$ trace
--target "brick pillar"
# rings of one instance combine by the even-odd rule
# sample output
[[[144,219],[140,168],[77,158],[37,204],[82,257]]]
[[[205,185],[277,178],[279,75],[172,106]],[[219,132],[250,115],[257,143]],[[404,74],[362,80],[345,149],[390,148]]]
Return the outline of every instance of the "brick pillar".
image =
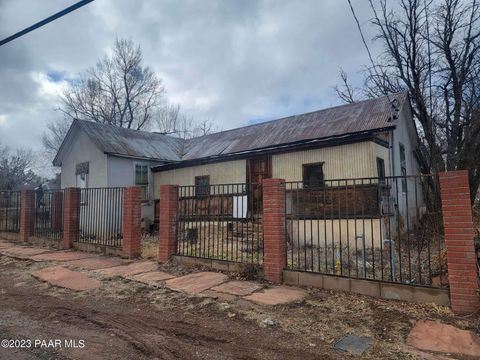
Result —
[[[57,191],[53,193],[52,198],[52,207],[51,222],[51,226],[52,230],[56,231],[60,231],[62,227],[63,213],[63,192],[61,191]]]
[[[123,193],[123,255],[129,258],[135,258],[140,256],[141,252],[141,192],[140,187],[135,186],[126,188]]]
[[[80,210],[80,188],[66,188],[64,194],[64,217],[63,242],[63,246],[66,250],[73,247],[73,242],[78,240],[79,232]]]
[[[263,179],[262,183],[263,191],[263,218],[264,240],[264,273],[265,279],[277,284],[281,283],[282,279],[283,270],[286,266],[286,239],[285,218],[286,214],[285,203],[285,181],[282,179]]]
[[[177,233],[177,220],[178,198],[178,185],[160,185],[160,201],[159,224],[158,262],[163,262],[168,261],[172,255],[176,253],[177,241],[176,237]]]
[[[474,245],[474,238],[470,197],[470,191],[467,171],[453,171],[439,174],[441,195],[442,209],[445,238],[445,244],[447,255],[448,274],[450,289],[450,298],[452,310],[457,313],[470,313],[480,308],[480,299],[477,291],[478,287],[477,274],[477,263]]]
[[[25,190],[21,192],[21,199],[20,220],[19,239],[22,241],[26,241],[31,236],[33,236],[34,228],[34,220],[35,202],[35,198],[34,191],[30,190]]]

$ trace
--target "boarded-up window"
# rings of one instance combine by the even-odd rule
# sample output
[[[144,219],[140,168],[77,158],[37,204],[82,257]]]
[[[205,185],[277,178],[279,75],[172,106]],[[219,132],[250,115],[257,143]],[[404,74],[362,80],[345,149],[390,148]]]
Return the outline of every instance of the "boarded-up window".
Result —
[[[196,176],[195,179],[195,195],[198,196],[208,196],[209,194],[210,177],[208,175],[204,176]]]
[[[324,186],[324,182],[323,163],[314,163],[310,164],[303,164],[303,183],[305,188],[319,187]]]
[[[143,201],[147,201],[148,199],[148,165],[137,165],[139,164],[135,165],[135,185],[140,187],[141,189],[141,200]]]

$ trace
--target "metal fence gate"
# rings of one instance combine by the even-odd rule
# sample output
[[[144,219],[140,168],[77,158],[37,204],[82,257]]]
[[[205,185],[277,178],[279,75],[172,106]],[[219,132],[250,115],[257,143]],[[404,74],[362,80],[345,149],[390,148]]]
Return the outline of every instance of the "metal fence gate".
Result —
[[[20,229],[20,215],[21,195],[20,191],[0,191],[0,232],[5,232],[18,233]]]
[[[375,178],[326,180],[321,183],[313,184],[306,182],[286,182],[286,235],[288,243],[287,264],[288,269],[357,278],[369,279],[406,284],[441,287],[447,284],[446,275],[446,258],[443,241],[443,230],[438,179],[435,175]]]
[[[255,264],[263,264],[263,226],[261,201],[255,201],[262,192],[262,184],[244,183],[237,184],[220,184],[216,185],[200,184],[193,186],[180,186],[178,195],[179,199],[177,229],[177,254],[187,256]]]
[[[124,188],[120,187],[112,188],[86,188],[80,190],[80,206],[79,215],[80,221],[79,225],[80,229],[79,233],[78,242],[117,247],[121,247],[123,239],[123,200]]]
[[[64,190],[36,190],[34,198],[34,208],[32,220],[33,222],[33,234],[37,237],[43,237],[56,240],[61,240],[63,237],[63,216],[64,194]]]

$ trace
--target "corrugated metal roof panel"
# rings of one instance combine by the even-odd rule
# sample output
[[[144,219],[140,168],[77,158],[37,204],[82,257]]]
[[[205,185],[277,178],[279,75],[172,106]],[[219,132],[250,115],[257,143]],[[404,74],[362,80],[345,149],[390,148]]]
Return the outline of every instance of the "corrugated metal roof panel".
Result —
[[[408,97],[408,93],[404,92],[393,95],[325,109],[226,131],[187,140],[183,140],[173,137],[160,134],[134,130],[87,121],[74,121],[94,142],[103,152],[116,155],[149,159],[163,161],[176,162],[252,151],[264,148],[310,140],[327,138],[387,128],[395,125],[395,121],[390,121],[392,114],[391,101],[395,100],[398,105],[398,109],[402,109]],[[58,163],[58,153],[54,163]]]
[[[376,98],[299,115],[292,116],[259,124],[221,132],[192,139],[186,140],[186,152],[181,160],[188,160],[235,153],[279,145],[314,139],[318,139],[379,129],[394,126],[395,122],[389,121],[392,114],[392,107],[390,101],[395,100],[400,110],[407,99],[407,93],[403,92],[385,97]]]
[[[77,120],[78,124],[102,151],[106,153],[132,157],[160,160],[173,161],[177,161],[181,160],[180,156],[183,143],[180,139],[160,134],[134,130],[87,121],[81,121]]]

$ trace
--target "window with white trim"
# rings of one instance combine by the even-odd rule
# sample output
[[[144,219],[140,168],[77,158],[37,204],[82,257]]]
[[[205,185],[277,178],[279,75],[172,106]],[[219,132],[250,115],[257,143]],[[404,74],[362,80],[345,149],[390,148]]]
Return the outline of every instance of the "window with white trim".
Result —
[[[141,200],[144,201],[148,201],[148,194],[149,176],[148,165],[144,165],[136,164],[135,167],[135,185],[140,187],[141,191]]]

